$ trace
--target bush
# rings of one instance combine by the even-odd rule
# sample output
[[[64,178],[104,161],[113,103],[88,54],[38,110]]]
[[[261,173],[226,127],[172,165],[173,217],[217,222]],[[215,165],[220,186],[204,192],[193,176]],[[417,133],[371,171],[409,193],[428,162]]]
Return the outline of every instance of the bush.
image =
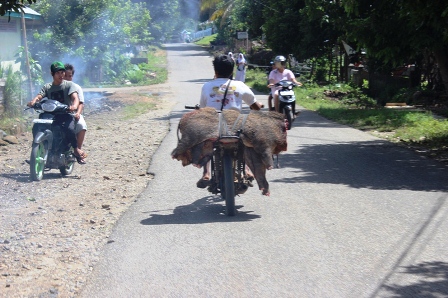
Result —
[[[129,80],[131,83],[135,84],[143,82],[143,81],[145,77],[145,72],[141,70],[136,66],[135,68],[131,70],[126,72],[125,79]]]
[[[5,116],[8,117],[16,117],[21,115],[21,111],[20,100],[22,93],[21,82],[22,84],[21,76],[19,72],[13,72],[12,67],[8,67],[10,68],[6,71],[7,75],[6,78],[4,94],[4,98]]]

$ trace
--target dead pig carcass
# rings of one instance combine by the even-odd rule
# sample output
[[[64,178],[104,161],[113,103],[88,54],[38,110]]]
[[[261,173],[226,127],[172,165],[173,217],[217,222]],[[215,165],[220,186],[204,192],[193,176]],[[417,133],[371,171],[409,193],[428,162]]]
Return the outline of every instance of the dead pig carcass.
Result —
[[[220,128],[226,127],[230,134],[235,134],[240,128],[242,132],[240,136],[245,147],[244,157],[246,163],[253,173],[260,189],[265,195],[269,195],[269,185],[266,179],[266,170],[273,169],[273,162],[272,155],[281,153],[279,152],[287,150],[286,129],[283,115],[275,112],[252,111],[247,115],[243,115],[237,111],[231,110],[223,110],[221,121],[226,124]],[[211,157],[213,153],[213,145],[219,136],[219,113],[213,108],[204,108],[184,114],[179,123],[178,130],[178,144],[171,154],[173,158],[181,161],[183,166],[191,164],[197,167],[204,166]]]

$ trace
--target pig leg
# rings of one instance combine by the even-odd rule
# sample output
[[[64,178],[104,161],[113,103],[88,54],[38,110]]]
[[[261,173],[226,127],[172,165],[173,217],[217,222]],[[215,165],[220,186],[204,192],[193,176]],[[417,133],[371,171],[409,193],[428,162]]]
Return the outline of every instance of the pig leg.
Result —
[[[263,163],[266,167],[269,170],[273,169],[274,163],[273,164],[272,152],[273,151],[268,148],[267,148],[261,152],[261,159]]]
[[[192,162],[193,166],[198,167],[198,168],[201,167],[200,160],[202,153],[204,144],[203,142],[196,145],[191,148],[191,154]]]
[[[262,190],[262,194],[268,196],[270,195],[269,188],[269,184],[266,179],[266,167],[262,159],[261,155],[256,152],[253,148],[245,147],[245,161],[249,168],[253,172],[258,185],[260,190]]]

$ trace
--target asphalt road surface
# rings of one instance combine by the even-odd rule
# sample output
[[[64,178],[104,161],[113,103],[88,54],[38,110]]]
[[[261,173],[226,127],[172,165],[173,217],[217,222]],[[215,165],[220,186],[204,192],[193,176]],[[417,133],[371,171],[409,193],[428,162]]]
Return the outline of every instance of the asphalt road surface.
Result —
[[[235,200],[239,213],[234,217],[225,217],[223,201],[204,190],[195,188],[202,171],[191,166],[183,168],[180,162],[171,159],[170,154],[177,144],[176,129],[185,105],[198,103],[202,84],[214,76],[211,59],[206,52],[191,44],[168,44],[170,100],[177,102],[171,116],[171,130],[154,156],[149,171],[155,173],[155,178],[117,224],[111,237],[114,242],[107,244],[82,297],[424,297],[448,297],[448,204],[447,197],[448,169],[441,164],[418,156],[412,152],[348,127],[336,124],[308,111],[303,111],[288,135],[288,152],[280,154],[280,168],[267,171],[271,197],[262,196],[256,185]],[[259,95],[259,99],[266,104],[266,95]]]

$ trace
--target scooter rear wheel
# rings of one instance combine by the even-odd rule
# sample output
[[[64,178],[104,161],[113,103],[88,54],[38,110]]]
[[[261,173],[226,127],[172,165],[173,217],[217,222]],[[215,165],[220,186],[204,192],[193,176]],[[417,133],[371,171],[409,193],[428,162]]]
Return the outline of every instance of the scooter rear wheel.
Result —
[[[74,164],[74,162],[70,162],[70,163],[66,165],[68,166],[61,166],[59,169],[62,176],[66,176],[71,174],[73,171],[75,162]]]
[[[224,154],[223,159],[223,175],[222,179],[224,180],[222,184],[223,189],[222,196],[225,201],[226,207],[226,214],[229,216],[235,216],[235,195],[234,174],[235,174],[233,166],[233,157],[228,154]]]

